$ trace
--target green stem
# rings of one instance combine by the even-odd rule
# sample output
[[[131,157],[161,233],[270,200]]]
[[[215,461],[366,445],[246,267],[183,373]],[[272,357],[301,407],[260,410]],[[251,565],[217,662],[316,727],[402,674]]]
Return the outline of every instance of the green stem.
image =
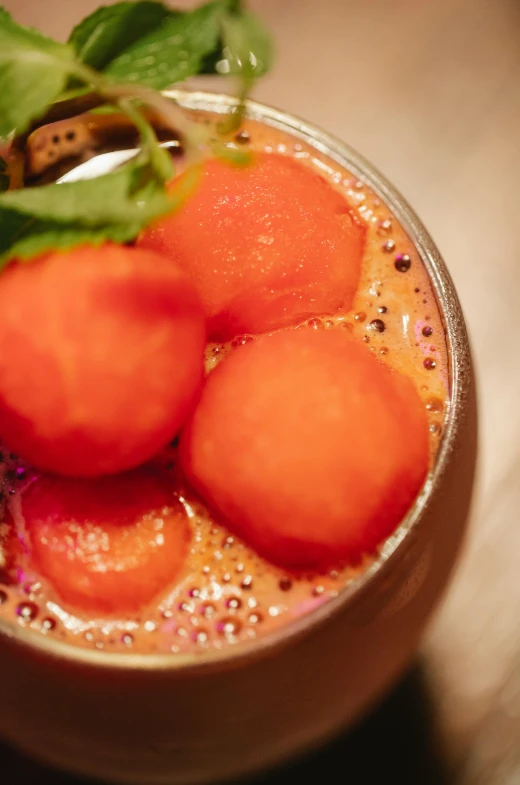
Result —
[[[160,147],[155,133],[152,127],[130,99],[125,98],[117,100],[117,105],[122,112],[133,122],[139,132],[141,138],[143,149],[147,154],[151,164],[159,179],[167,183],[173,175],[173,168],[171,159],[167,152]]]
[[[112,104],[116,105],[130,117],[139,131],[143,140],[151,152],[152,134],[156,147],[157,143],[153,130],[132,103],[138,101],[152,110],[159,116],[166,126],[181,136],[184,144],[187,155],[192,161],[201,158],[202,149],[209,145],[212,135],[208,128],[192,121],[178,105],[161,93],[145,86],[120,83],[112,83],[90,67],[77,62],[74,66],[74,76],[95,89],[96,93]]]

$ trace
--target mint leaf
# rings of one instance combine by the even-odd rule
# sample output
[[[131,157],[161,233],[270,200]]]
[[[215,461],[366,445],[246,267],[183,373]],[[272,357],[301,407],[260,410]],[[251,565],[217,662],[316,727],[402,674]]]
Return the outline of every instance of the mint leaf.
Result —
[[[129,46],[104,69],[105,74],[115,80],[143,84],[160,90],[200,72],[205,59],[219,48],[220,23],[229,6],[229,0],[214,0],[190,12],[174,12],[164,19],[160,26]]]
[[[18,25],[4,9],[0,7],[0,137],[6,137],[13,131],[21,132],[27,128],[32,121],[44,113],[47,108],[63,90],[72,66],[74,54],[72,48],[54,41],[29,28]]]
[[[123,243],[134,239],[145,226],[155,219],[177,208],[188,197],[198,180],[199,172],[194,169],[188,177],[182,178],[176,189],[166,194],[162,183],[155,179],[149,165],[134,162],[114,172],[89,180],[23,189],[0,194],[0,267],[12,259],[26,260],[52,249],[67,249],[82,243],[99,244],[108,240]]]
[[[139,2],[121,2],[107,7],[103,6],[81,21],[73,30],[68,41],[74,48],[79,60],[99,70],[105,68],[109,63],[142,38],[158,28],[165,19],[179,13],[169,9],[160,3],[152,0],[143,0]]]
[[[0,209],[0,269],[13,260],[25,261],[52,250],[66,250],[82,244],[100,245],[107,241],[122,243],[132,240],[140,230],[139,225],[125,224],[117,224],[94,228],[87,228],[79,224],[68,225],[58,221],[33,219],[15,211]]]

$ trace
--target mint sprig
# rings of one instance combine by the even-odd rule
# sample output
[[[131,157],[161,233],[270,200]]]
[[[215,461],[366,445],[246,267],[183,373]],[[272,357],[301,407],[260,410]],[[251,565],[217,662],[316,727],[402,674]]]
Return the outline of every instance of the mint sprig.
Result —
[[[185,178],[173,193],[164,187],[174,174],[170,157],[159,145],[154,132],[141,110],[151,108],[174,130],[181,133],[188,156],[195,162],[209,152],[234,161],[237,153],[212,137],[207,127],[192,123],[177,106],[156,90],[207,69],[210,63],[241,79],[240,102],[256,77],[269,67],[271,56],[269,38],[255,18],[244,10],[239,0],[212,0],[190,12],[174,10],[152,0],[119,3],[98,9],[74,28],[67,44],[61,44],[17,23],[0,6],[0,137],[24,132],[58,100],[68,97],[71,86],[75,92],[91,93],[105,105],[126,113],[140,133],[142,149],[136,159],[114,173],[91,180],[6,191],[9,184],[7,167],[0,161],[0,205],[0,268],[12,259],[26,260],[53,248],[69,248],[79,243],[130,242],[148,223],[179,206],[191,190],[193,177]],[[243,164],[248,157],[240,153],[236,162]]]

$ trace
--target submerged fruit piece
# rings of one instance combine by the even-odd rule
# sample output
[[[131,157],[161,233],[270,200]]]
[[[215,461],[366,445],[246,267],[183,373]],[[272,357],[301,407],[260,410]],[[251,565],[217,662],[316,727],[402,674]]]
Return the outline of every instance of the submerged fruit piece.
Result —
[[[175,436],[201,383],[205,331],[200,302],[186,275],[167,259],[151,251],[108,244],[99,248],[83,247],[62,253],[52,253],[25,264],[14,263],[0,275],[0,438],[9,448],[37,467],[66,475],[89,476],[118,472],[142,464]]]
[[[67,603],[84,609],[102,612],[134,611],[148,603],[175,578],[183,564],[187,549],[189,531],[185,511],[173,495],[171,481],[168,476],[147,466],[124,474],[90,480],[42,476],[29,486],[21,497],[21,510],[30,547],[32,566],[50,581],[54,590]]]
[[[239,334],[261,332],[296,323],[312,315],[330,314],[350,306],[358,284],[365,232],[342,196],[319,175],[296,161],[279,155],[258,154],[250,166],[241,168],[216,160],[206,161],[201,183],[182,209],[146,231],[139,241],[141,245],[164,252],[190,274],[206,309],[210,338],[225,340]]]
[[[424,481],[428,467],[428,431],[425,410],[411,381],[380,363],[362,343],[340,331],[316,331],[299,328],[264,336],[235,350],[209,375],[199,404],[181,438],[181,460],[186,474],[205,501],[267,558],[282,565],[295,567],[326,565],[345,559],[355,562],[389,535],[406,513]]]

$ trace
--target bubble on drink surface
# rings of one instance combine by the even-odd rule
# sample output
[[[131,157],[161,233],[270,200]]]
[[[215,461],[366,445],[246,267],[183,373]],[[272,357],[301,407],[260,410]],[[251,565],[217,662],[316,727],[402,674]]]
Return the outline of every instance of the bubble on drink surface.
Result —
[[[240,620],[229,617],[225,617],[217,621],[216,628],[219,635],[224,636],[228,638],[237,636],[242,628],[242,624]]]
[[[426,359],[425,357],[423,364],[427,371],[428,370],[434,370],[436,367],[436,361],[434,358],[428,357]]]
[[[391,240],[388,240],[383,244],[382,249],[385,253],[390,253],[394,251],[396,246],[395,241],[390,239]]]
[[[245,334],[247,335],[242,335],[235,338],[231,342],[231,346],[234,348],[245,345],[255,340],[254,336]]]
[[[213,603],[207,602],[202,605],[200,609],[201,614],[206,618],[212,618],[216,614],[217,608]]]
[[[125,646],[129,648],[133,646],[134,642],[134,637],[131,633],[127,632],[122,635],[121,640],[121,641],[124,645]]]
[[[38,581],[34,581],[25,584],[23,588],[24,593],[28,595],[32,598],[39,595],[41,591],[42,587],[42,583]]]
[[[41,627],[44,632],[51,632],[56,629],[57,625],[57,621],[51,617],[47,617],[42,620]]]
[[[322,320],[318,318],[312,318],[307,321],[307,325],[312,329],[316,330],[325,328]]]
[[[439,413],[443,411],[444,405],[443,401],[439,398],[432,398],[427,401],[426,406],[427,411],[434,413]]]
[[[234,612],[238,610],[242,607],[242,602],[240,598],[235,596],[236,597],[231,597],[226,600],[225,603],[226,606],[230,612]]]
[[[207,631],[203,629],[197,629],[192,634],[192,640],[199,644],[204,644],[208,642],[209,635]]]
[[[16,609],[16,613],[20,620],[24,622],[29,623],[35,620],[39,613],[39,607],[36,603],[28,601],[19,603]]]
[[[385,219],[379,222],[377,231],[380,236],[384,236],[391,233],[393,227],[391,219]]]
[[[395,269],[400,272],[404,273],[409,271],[411,266],[411,257],[407,254],[399,254],[396,258],[394,264]]]
[[[370,329],[377,332],[381,333],[385,331],[385,322],[379,318],[375,318],[377,319],[373,319],[367,326],[367,329]]]
[[[291,579],[287,577],[285,577],[280,579],[279,584],[278,584],[281,591],[285,592],[289,591],[292,587],[293,584]]]
[[[424,328],[423,326],[422,332],[423,336],[428,337],[430,337],[433,333],[433,329],[431,326],[427,325]]]

